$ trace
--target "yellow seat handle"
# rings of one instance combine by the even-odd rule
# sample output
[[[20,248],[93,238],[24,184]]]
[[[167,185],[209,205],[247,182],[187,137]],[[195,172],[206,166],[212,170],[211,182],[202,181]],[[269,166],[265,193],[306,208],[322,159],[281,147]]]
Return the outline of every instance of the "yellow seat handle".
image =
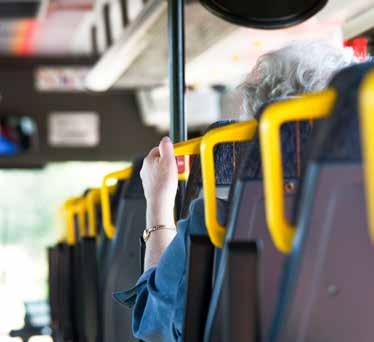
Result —
[[[189,159],[188,157],[192,155],[196,155],[200,153],[200,147],[201,137],[197,137],[189,140],[174,144],[174,153],[176,157],[180,157],[184,156],[185,169],[184,173],[178,175],[179,182],[180,181],[187,181],[188,179],[190,170]]]
[[[302,97],[283,101],[272,104],[267,107],[262,115],[259,128],[264,190],[265,197],[266,217],[269,230],[273,241],[277,249],[281,252],[287,254],[291,252],[293,239],[295,234],[295,228],[287,219],[285,210],[284,195],[281,141],[280,137],[281,127],[285,123],[294,121],[311,120],[325,118],[330,114],[336,99],[336,92],[331,88],[321,92],[309,94]]]
[[[79,197],[74,197],[65,201],[61,209],[61,212],[64,218],[66,226],[66,241],[68,245],[75,245],[77,242],[77,238],[75,230],[74,219],[75,212],[74,211],[74,205],[79,201]]]
[[[113,239],[116,233],[116,229],[112,221],[112,217],[110,203],[110,188],[109,181],[115,180],[119,181],[120,180],[125,180],[130,178],[133,171],[133,167],[128,167],[128,168],[108,174],[104,177],[102,182],[100,194],[101,198],[102,214],[102,221],[104,230],[106,234],[109,239]]]
[[[77,197],[74,202],[69,205],[67,209],[69,218],[69,225],[73,225],[71,226],[73,227],[69,229],[74,231],[75,241],[76,239],[76,232],[75,225],[76,223],[75,218],[77,215],[78,221],[78,225],[79,237],[86,237],[88,236],[86,220],[86,210],[87,210],[85,198],[81,197]]]
[[[97,188],[95,189],[91,189],[88,193],[85,199],[86,200],[86,204],[88,223],[88,236],[91,237],[96,237],[97,235],[97,226],[96,209],[96,205],[101,202],[100,201],[100,190],[101,189]]]
[[[78,223],[79,233],[80,237],[87,237],[88,235],[87,229],[86,214],[87,208],[85,198],[81,197],[77,203],[75,204],[74,209],[75,214],[78,215]]]
[[[223,246],[226,232],[226,229],[218,222],[217,213],[216,190],[215,170],[214,159],[214,147],[218,144],[224,143],[248,141],[252,140],[255,135],[257,128],[257,121],[253,119],[249,121],[238,123],[216,128],[209,131],[203,136],[200,147],[200,151],[202,167],[204,201],[205,221],[209,237],[211,241],[215,246],[220,248]]]
[[[196,137],[198,138],[189,139],[189,140],[174,144],[174,153],[176,157],[179,156],[185,156],[196,155],[200,153],[200,146],[202,138],[203,137]]]
[[[372,243],[374,243],[374,71],[370,71],[364,80],[360,90],[359,100],[360,110],[360,119],[362,150],[364,165],[364,171],[366,194],[367,214],[369,233]]]

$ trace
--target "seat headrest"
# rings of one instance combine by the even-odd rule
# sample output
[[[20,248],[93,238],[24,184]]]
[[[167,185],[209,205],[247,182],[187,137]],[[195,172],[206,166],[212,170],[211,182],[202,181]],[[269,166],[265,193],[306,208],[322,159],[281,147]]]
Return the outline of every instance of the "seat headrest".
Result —
[[[360,85],[368,71],[374,68],[374,62],[369,62],[363,63],[348,67],[337,74],[329,85],[337,91],[337,98],[331,115],[325,120],[318,123],[314,132],[309,160],[316,161],[322,161],[326,160],[335,161],[361,161],[361,144],[359,122],[358,100]]]
[[[285,178],[295,178],[299,177],[304,167],[305,161],[305,157],[308,153],[308,142],[312,133],[313,124],[309,122],[302,122],[298,123],[290,123],[283,126],[281,130],[281,143],[283,155],[283,170]],[[245,144],[242,149],[240,159],[241,161],[238,174],[240,178],[262,179],[262,171],[259,136],[257,133],[252,142]]]
[[[238,165],[239,156],[239,152],[241,144],[235,143],[225,143],[217,146],[214,151],[215,161],[215,167],[216,183],[218,186],[231,185],[235,172],[236,165]],[[184,198],[183,203],[182,217],[186,217],[188,214],[189,206],[193,199],[198,198],[202,185],[201,163],[200,156],[196,156],[193,160]],[[235,123],[237,121],[231,120],[221,120],[210,125],[207,130],[208,131],[212,129]]]

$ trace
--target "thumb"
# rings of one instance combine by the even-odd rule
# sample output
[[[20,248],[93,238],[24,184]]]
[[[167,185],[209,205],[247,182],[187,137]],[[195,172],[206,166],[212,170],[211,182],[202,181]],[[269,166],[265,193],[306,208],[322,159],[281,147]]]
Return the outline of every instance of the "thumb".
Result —
[[[175,158],[174,153],[174,148],[172,143],[169,137],[164,137],[161,141],[159,145],[159,151],[161,159],[168,159],[170,160]]]

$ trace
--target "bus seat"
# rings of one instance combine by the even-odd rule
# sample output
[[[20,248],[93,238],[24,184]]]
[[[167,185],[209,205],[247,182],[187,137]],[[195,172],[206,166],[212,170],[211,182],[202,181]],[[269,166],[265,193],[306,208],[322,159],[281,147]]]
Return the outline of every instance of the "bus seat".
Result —
[[[96,241],[95,237],[82,237],[78,243],[80,254],[81,293],[82,315],[83,322],[82,323],[82,332],[85,342],[97,342],[99,334],[98,287],[98,274],[96,254]]]
[[[108,268],[108,256],[110,248],[111,240],[106,236],[104,228],[102,222],[102,213],[101,206],[98,206],[97,211],[98,236],[97,257],[99,265],[99,275],[100,283],[103,283],[106,276],[105,272]],[[110,199],[112,215],[113,219],[115,220],[117,216],[120,199],[126,185],[126,180],[119,180],[116,185],[114,192],[111,194]]]
[[[250,245],[252,240],[257,242],[258,265],[257,269],[260,285],[258,289],[260,298],[258,302],[260,306],[261,335],[266,337],[266,331],[270,326],[278,293],[278,288],[284,257],[275,247],[268,232],[265,216],[265,208],[261,167],[260,151],[258,135],[243,149],[239,171],[232,187],[232,193],[227,228],[226,243],[241,243]],[[287,146],[287,155],[283,162],[286,178],[284,185],[286,192],[286,203],[288,214],[292,211],[301,165],[306,143],[312,131],[310,122],[300,124],[290,124],[283,127],[282,132],[282,146]],[[224,318],[223,293],[227,275],[226,270],[232,258],[228,254],[224,245],[223,251],[224,255],[218,270],[218,276],[215,283],[206,326],[205,341],[222,341],[224,327],[223,322]],[[241,319],[244,315],[240,311],[249,309],[243,306],[235,309],[235,320],[239,331],[241,323],[246,326],[246,321]],[[254,258],[253,253],[243,254],[243,248],[240,248],[240,255],[251,260]],[[235,268],[231,267],[233,273]],[[234,273],[231,277],[235,277]]]
[[[188,281],[187,288],[183,335],[184,342],[201,340],[204,332],[205,321],[209,304],[215,267],[218,263],[220,258],[220,254],[211,243],[208,236],[197,236],[191,235],[189,243],[187,277]],[[215,165],[215,171],[216,192],[217,200],[227,202],[229,189],[235,172],[235,166],[238,165],[238,158],[241,144],[224,143],[217,146],[214,153]],[[201,166],[200,157],[196,156],[192,166],[189,180],[187,185],[185,201],[183,208],[188,208],[192,198],[191,194],[199,194],[198,198],[203,196],[200,191],[202,185]],[[228,122],[224,124],[217,123],[212,128],[223,127],[232,122]]]
[[[74,244],[70,247],[72,254],[72,268],[70,281],[72,282],[73,320],[73,325],[75,329],[76,337],[78,342],[84,341],[84,326],[83,322],[84,312],[83,289],[83,279],[85,276],[85,271],[83,268],[81,257],[82,252],[81,247],[81,243],[80,241],[82,237],[81,232],[80,221],[78,215],[75,211],[75,209],[71,209],[74,211],[74,228],[76,236],[76,240]]]
[[[80,253],[81,292],[83,339],[86,342],[97,342],[100,338],[99,305],[99,285],[98,272],[97,243],[96,238],[98,234],[98,229],[97,210],[100,200],[100,189],[90,189],[85,193],[84,202],[84,209],[85,220],[79,224],[85,224],[85,235],[81,236],[77,247]]]
[[[226,266],[225,275],[225,280],[223,285],[222,294],[223,311],[222,334],[219,339],[226,342],[237,341],[242,341],[253,342],[261,340],[260,328],[259,297],[258,293],[259,289],[258,268],[259,268],[258,257],[258,246],[257,242],[252,240],[246,241],[227,241],[223,258]],[[246,293],[252,294],[243,296],[243,288]],[[243,323],[238,325],[238,319]]]
[[[132,312],[114,300],[112,294],[125,288],[130,288],[136,281],[140,274],[140,254],[138,241],[145,227],[145,220],[146,204],[141,181],[139,174],[142,166],[142,159],[134,163],[133,172],[131,177],[128,181],[119,201],[116,222],[117,231],[115,237],[111,242],[108,257],[108,268],[106,276],[103,295],[104,333],[104,342],[131,341],[136,341],[132,333]]]
[[[62,322],[64,331],[69,330],[63,326],[71,324],[73,339],[77,341],[97,342],[98,320],[97,288],[98,284],[97,275],[96,243],[95,232],[92,233],[86,224],[87,220],[87,205],[85,197],[81,197],[73,199],[65,208],[67,221],[68,235],[66,244],[62,244],[62,263],[58,270],[61,274],[61,283],[58,285],[62,287],[61,304],[63,313]]]
[[[73,283],[72,279],[74,270],[73,267],[73,245],[75,242],[75,236],[73,233],[72,217],[68,212],[68,208],[76,199],[69,199],[64,204],[60,211],[63,215],[66,231],[60,241],[54,246],[48,249],[49,277],[49,298],[51,309],[51,325],[53,337],[58,341],[70,341],[77,338],[76,331],[76,323],[73,306],[74,304]]]
[[[73,285],[72,281],[73,271],[73,253],[72,246],[65,243],[58,244],[59,264],[59,296],[60,318],[60,330],[61,336],[63,341],[71,341],[77,339],[76,329],[74,320],[73,305]]]
[[[98,268],[97,266],[98,274],[98,291],[99,295],[98,304],[99,326],[98,332],[99,336],[99,341],[101,341],[103,337],[104,322],[105,316],[103,305],[104,305],[105,288],[106,280],[107,275],[109,271],[109,256],[112,240],[108,238],[104,230],[102,221],[102,209],[100,204],[96,207],[97,218],[96,222],[98,227],[97,228],[98,235],[97,240],[97,258]],[[118,208],[121,196],[123,192],[126,185],[126,180],[121,180],[116,183],[115,191],[111,195],[110,199],[111,203],[112,217],[116,219],[118,212]]]
[[[363,170],[359,133],[358,104],[359,89],[368,70],[373,70],[374,64],[367,63],[348,68],[337,75],[331,84],[337,95],[332,113],[316,130],[300,196],[300,201],[296,215],[296,233],[292,251],[286,266],[282,286],[282,292],[271,333],[271,341],[372,341],[374,337],[374,330],[371,318],[374,310],[374,299],[372,295],[374,280],[372,265],[374,258],[374,247],[369,237],[364,193]]]
[[[48,247],[47,251],[48,261],[48,295],[50,308],[51,318],[51,327],[52,335],[57,341],[58,339],[59,331],[58,327],[59,315],[58,290],[59,285],[58,280],[58,245],[53,245],[55,246]]]

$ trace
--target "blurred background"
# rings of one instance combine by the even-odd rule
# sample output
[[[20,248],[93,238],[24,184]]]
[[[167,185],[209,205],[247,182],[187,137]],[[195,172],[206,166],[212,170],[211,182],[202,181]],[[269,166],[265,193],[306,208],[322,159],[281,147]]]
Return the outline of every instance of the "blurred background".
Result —
[[[0,202],[0,302],[2,303],[0,311],[0,341],[17,341],[8,337],[9,330],[22,328],[24,323],[25,308],[24,303],[44,301],[47,299],[47,260],[45,247],[54,243],[58,237],[57,209],[65,199],[77,193],[82,193],[87,188],[92,187],[100,183],[102,176],[114,169],[123,167],[126,163],[67,162],[69,163],[52,163],[40,170],[0,171],[0,187],[1,191]],[[47,337],[34,337],[33,341],[48,341]],[[47,324],[49,318],[41,316],[41,320],[45,319]]]

